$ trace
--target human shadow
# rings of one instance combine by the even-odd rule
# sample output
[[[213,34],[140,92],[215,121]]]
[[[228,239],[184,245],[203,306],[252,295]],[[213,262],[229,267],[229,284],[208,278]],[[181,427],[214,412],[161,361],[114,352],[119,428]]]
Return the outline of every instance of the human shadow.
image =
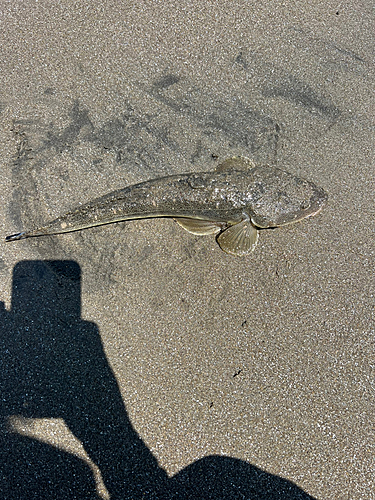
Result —
[[[130,423],[115,377],[106,358],[97,325],[81,319],[81,278],[79,265],[72,261],[23,261],[16,265],[13,272],[12,305],[8,312],[0,302],[1,352],[0,489],[3,500],[99,499],[92,469],[79,457],[31,437],[9,431],[8,422],[15,415],[26,418],[60,418],[81,442],[90,459],[98,466],[111,499],[181,499],[185,500],[202,499],[306,500],[312,498],[291,482],[268,473],[244,461],[222,456],[208,456],[191,464],[170,479]]]

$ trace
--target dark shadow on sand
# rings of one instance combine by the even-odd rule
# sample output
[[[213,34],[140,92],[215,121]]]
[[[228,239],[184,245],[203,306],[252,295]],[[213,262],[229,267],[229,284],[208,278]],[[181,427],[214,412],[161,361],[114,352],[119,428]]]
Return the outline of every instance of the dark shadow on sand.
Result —
[[[80,266],[72,261],[23,261],[15,266],[13,274],[13,289],[11,311],[1,308],[1,356],[0,491],[1,499],[8,500],[98,499],[93,474],[89,466],[78,457],[32,438],[8,431],[7,424],[9,417],[16,415],[28,418],[61,418],[80,441],[93,462],[98,466],[111,499],[173,499],[194,500],[199,499],[306,500],[312,498],[291,482],[268,473],[246,462],[228,457],[210,456],[193,463],[170,479],[140,438],[130,422],[114,375],[105,356],[97,325],[81,319]]]

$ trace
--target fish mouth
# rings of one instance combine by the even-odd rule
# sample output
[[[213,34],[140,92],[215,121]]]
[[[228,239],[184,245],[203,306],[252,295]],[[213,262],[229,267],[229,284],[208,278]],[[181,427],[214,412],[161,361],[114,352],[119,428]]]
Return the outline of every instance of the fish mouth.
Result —
[[[321,211],[327,203],[328,197],[327,193],[323,189],[319,189],[319,192],[313,197],[311,205],[312,205],[311,210],[304,213],[299,217],[291,221],[289,221],[281,225],[286,225],[302,221],[303,220],[314,216],[321,212]]]
[[[313,196],[310,200],[310,209],[301,210],[300,213],[291,214],[290,217],[284,219],[284,221],[274,221],[274,224],[266,226],[260,226],[256,222],[252,220],[253,224],[261,228],[270,228],[281,227],[297,223],[302,221],[308,218],[313,217],[319,213],[323,209],[328,199],[328,197],[324,190],[319,190],[319,192]]]
[[[328,197],[324,192],[325,197],[320,197],[319,201],[314,204],[318,205],[311,211],[301,215],[301,216],[297,218],[292,221],[286,223],[285,225],[301,221],[308,218],[313,217],[319,213],[320,213],[326,204]]]
[[[312,217],[316,215],[322,210],[323,206],[321,206],[315,211],[311,213],[306,214],[299,217],[297,215],[294,219],[284,222],[285,223],[280,223],[274,226],[270,226],[274,228],[277,227],[281,227],[294,224],[300,222],[301,222],[306,219]]]
[[[316,194],[315,192],[315,196],[310,200],[312,201],[311,205],[314,207],[315,204],[315,208],[309,213],[303,218],[306,218],[314,216],[318,214],[326,204],[328,200],[328,196],[326,192],[321,188],[318,188]]]
[[[298,220],[302,220],[306,218],[312,217],[318,214],[323,209],[324,205],[323,203],[317,210],[313,212],[308,214],[300,219]]]

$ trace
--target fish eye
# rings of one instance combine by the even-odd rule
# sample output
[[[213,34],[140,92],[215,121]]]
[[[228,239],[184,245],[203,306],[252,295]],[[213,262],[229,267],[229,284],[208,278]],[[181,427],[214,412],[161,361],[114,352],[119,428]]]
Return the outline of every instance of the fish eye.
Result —
[[[306,200],[302,202],[300,206],[301,210],[305,210],[309,208],[310,206],[310,201]]]

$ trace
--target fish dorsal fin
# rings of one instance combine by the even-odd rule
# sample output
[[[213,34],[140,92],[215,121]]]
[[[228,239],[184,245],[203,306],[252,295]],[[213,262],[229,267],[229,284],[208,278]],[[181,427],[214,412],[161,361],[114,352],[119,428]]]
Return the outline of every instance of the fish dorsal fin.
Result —
[[[187,231],[193,234],[198,235],[206,235],[215,234],[219,232],[223,227],[223,223],[218,222],[214,222],[206,220],[202,220],[190,218],[183,218],[173,218],[177,223]]]
[[[233,157],[225,160],[216,167],[215,172],[224,172],[228,170],[248,170],[253,168],[257,165],[250,159],[245,157]]]
[[[241,222],[234,225],[223,231],[217,238],[217,242],[223,251],[229,254],[237,256],[243,256],[254,250],[258,239],[258,232],[249,219],[246,219]]]

